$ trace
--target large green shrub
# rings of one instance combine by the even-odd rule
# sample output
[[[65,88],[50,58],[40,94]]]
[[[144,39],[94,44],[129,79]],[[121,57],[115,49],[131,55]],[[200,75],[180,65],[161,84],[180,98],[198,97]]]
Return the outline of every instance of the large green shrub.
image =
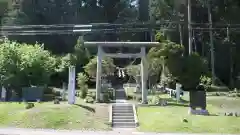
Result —
[[[200,56],[196,53],[193,53],[193,54],[187,57],[185,57],[184,61],[184,65],[182,69],[182,71],[179,78],[180,78],[181,83],[185,85],[183,86],[186,88],[191,88],[191,89],[196,87],[201,81],[201,76],[207,74],[207,64],[205,60]]]
[[[177,44],[168,40],[161,40],[161,46],[151,48],[148,54],[148,58],[151,59],[158,59],[159,63],[161,63],[162,69],[159,71],[162,71],[161,77],[162,83],[164,83],[168,85],[168,87],[172,87],[175,88],[175,82],[177,79],[181,83],[182,83],[185,89],[191,89],[196,87],[200,82],[200,77],[205,74],[207,73],[207,64],[205,60],[200,56],[196,53],[194,53],[189,56],[183,56],[184,48],[184,46],[182,45]]]
[[[182,55],[184,51],[184,47],[181,45],[175,43],[168,40],[161,40],[161,46],[151,48],[148,54],[148,59],[153,60],[159,64],[154,65],[158,67],[159,67],[157,71],[153,72],[154,73],[161,72],[161,83],[169,85],[167,86],[169,87],[175,87],[175,80],[179,78],[181,75],[182,70],[184,63],[184,58]]]
[[[43,45],[38,44],[32,45],[22,43],[22,44],[16,42],[12,42],[7,39],[3,39],[5,40],[0,41],[0,81],[1,85],[11,87],[15,90],[20,90],[22,86],[27,87],[28,87],[32,85],[37,86],[42,86],[49,83],[50,79],[50,76],[55,72],[56,68],[56,61],[55,57],[53,57],[49,51],[45,50],[44,51]]]
[[[55,72],[56,66],[56,61],[55,57],[53,57],[49,51],[45,50],[44,49],[42,45],[36,44],[34,46],[26,44],[21,44],[18,48],[21,60],[21,67],[24,69],[22,70],[26,76],[28,82],[33,85],[43,85],[49,83],[50,76]]]

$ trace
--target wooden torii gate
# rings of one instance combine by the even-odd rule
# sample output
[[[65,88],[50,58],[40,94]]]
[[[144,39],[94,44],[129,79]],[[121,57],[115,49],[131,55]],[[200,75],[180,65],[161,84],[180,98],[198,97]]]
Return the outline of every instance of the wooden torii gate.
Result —
[[[101,85],[102,67],[102,61],[103,57],[120,58],[141,58],[141,78],[142,86],[141,84],[142,96],[142,102],[143,104],[147,104],[147,94],[148,96],[147,87],[147,70],[146,49],[148,47],[155,47],[160,45],[160,43],[158,42],[84,42],[85,47],[98,47],[97,60],[97,67],[96,86],[96,101],[100,101]],[[126,47],[130,48],[132,47],[137,48],[141,48],[141,51],[138,53],[107,53],[103,51],[103,47]]]

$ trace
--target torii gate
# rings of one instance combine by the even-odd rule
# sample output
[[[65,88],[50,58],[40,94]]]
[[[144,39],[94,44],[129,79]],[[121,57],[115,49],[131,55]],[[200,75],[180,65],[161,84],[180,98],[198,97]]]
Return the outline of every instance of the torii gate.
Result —
[[[141,58],[141,78],[142,86],[141,84],[142,96],[142,102],[143,104],[147,104],[147,95],[148,95],[146,83],[147,81],[147,68],[146,51],[146,47],[155,47],[160,45],[160,43],[158,42],[84,42],[85,47],[91,47],[89,46],[98,47],[97,60],[97,67],[96,86],[96,101],[100,101],[101,85],[102,67],[102,61],[103,57],[120,58]],[[138,53],[106,53],[103,51],[103,47],[128,47],[128,48],[132,47],[137,48],[141,48],[141,51]]]

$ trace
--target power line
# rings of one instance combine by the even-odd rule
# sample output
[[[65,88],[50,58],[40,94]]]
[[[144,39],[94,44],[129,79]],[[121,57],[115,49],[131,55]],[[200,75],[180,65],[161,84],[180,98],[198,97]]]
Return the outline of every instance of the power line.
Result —
[[[19,26],[10,27],[14,29],[10,29],[7,27],[4,28],[6,29],[2,29],[1,34],[4,35],[42,35],[61,34],[71,34],[88,33],[99,32],[108,33],[112,33],[131,32],[148,32],[154,29],[162,29],[170,31],[171,29],[173,32],[174,28],[166,28],[170,26],[166,26],[164,27],[160,25],[154,27],[154,28],[148,25],[150,24],[145,25],[147,24],[140,25],[133,27],[133,25],[130,27],[124,24],[122,25],[117,25],[113,24],[112,26],[116,26],[114,27],[94,27],[91,25],[78,25],[71,27],[69,27],[59,26],[63,29],[57,29],[60,27],[54,28],[50,28],[53,26],[23,26],[17,27]],[[39,27],[38,29],[31,27]]]
[[[80,24],[61,24],[43,25],[16,25],[2,26],[0,27],[2,30],[11,29],[16,29],[33,28],[65,28],[90,28],[97,27],[95,28],[108,27],[144,27],[154,25],[171,24],[184,24],[184,22],[178,21],[162,21],[154,24],[150,22],[146,22],[128,23],[123,24],[109,23],[98,23]]]
[[[216,23],[211,23],[214,24],[212,25],[225,27],[230,26],[240,26],[240,23],[222,23],[218,22]],[[197,23],[193,22],[190,24],[195,25],[207,25],[207,26],[211,24],[209,23]]]
[[[65,24],[43,25],[22,25],[6,26],[2,26],[0,35],[51,35],[58,34],[56,35],[67,34],[79,34],[90,33],[99,32],[108,33],[112,33],[139,32],[148,32],[152,30],[160,30],[158,29],[169,31],[176,31],[176,28],[182,25],[184,27],[185,24],[183,22],[171,21],[162,21],[162,22],[154,24],[147,22],[138,23],[116,24],[103,23],[89,24],[78,25],[72,24]],[[222,27],[215,27],[211,28],[207,27],[196,27],[192,26],[192,30],[199,30],[203,31],[216,30],[226,30],[228,29],[234,31],[240,31],[240,24],[221,24]],[[210,23],[193,23],[191,24],[200,25],[207,25]],[[215,24],[220,26],[219,24]]]
[[[231,29],[232,30],[236,30],[240,29],[240,27],[230,28],[232,27],[228,28],[229,27],[223,28],[214,27],[212,28],[204,28],[196,27],[192,29],[199,30],[226,30]]]
[[[68,30],[45,30],[47,31],[39,30],[22,31],[5,31],[0,34],[4,35],[54,35],[71,34],[78,34],[95,33],[120,33],[139,32],[147,32],[150,30],[146,28],[138,28],[130,29],[126,29],[120,28],[122,29],[98,29],[100,30],[94,29],[84,29]]]
[[[18,25],[2,26],[0,27],[3,32],[3,30],[16,29],[62,29],[67,29],[86,28],[97,28],[114,27],[149,27],[153,26],[170,25],[175,25],[175,26],[180,24],[184,25],[186,24],[182,21],[160,21],[162,22],[154,23],[145,22],[139,23],[134,23],[118,24],[102,23],[78,24],[61,24],[43,25]],[[220,27],[235,27],[239,26],[240,28],[240,24],[234,24],[218,23],[214,23],[211,25]],[[210,25],[210,23],[191,23],[191,25],[196,26],[201,25],[206,26]]]

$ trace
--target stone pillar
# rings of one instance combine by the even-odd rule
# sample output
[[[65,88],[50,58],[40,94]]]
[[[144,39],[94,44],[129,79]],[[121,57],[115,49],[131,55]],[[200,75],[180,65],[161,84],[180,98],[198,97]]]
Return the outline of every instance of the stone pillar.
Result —
[[[100,46],[98,46],[97,62],[97,68],[96,83],[96,102],[99,102],[100,100],[101,87],[101,83],[102,69],[102,60],[103,54],[102,47]]]
[[[178,103],[180,100],[180,96],[181,88],[181,84],[180,83],[176,83],[176,98]]]
[[[2,101],[6,101],[6,92],[7,94],[5,87],[1,87],[2,91],[1,89],[1,99]]]
[[[148,103],[147,96],[148,95],[147,86],[146,88],[147,84],[146,82],[147,80],[147,74],[146,70],[147,72],[146,63],[146,49],[145,47],[141,47],[141,55],[142,53],[141,62],[141,80],[142,84],[141,82],[142,97],[142,104],[146,104]]]
[[[72,66],[70,67],[69,68],[69,75],[68,90],[68,103],[71,104],[75,104],[75,68],[76,67]]]

